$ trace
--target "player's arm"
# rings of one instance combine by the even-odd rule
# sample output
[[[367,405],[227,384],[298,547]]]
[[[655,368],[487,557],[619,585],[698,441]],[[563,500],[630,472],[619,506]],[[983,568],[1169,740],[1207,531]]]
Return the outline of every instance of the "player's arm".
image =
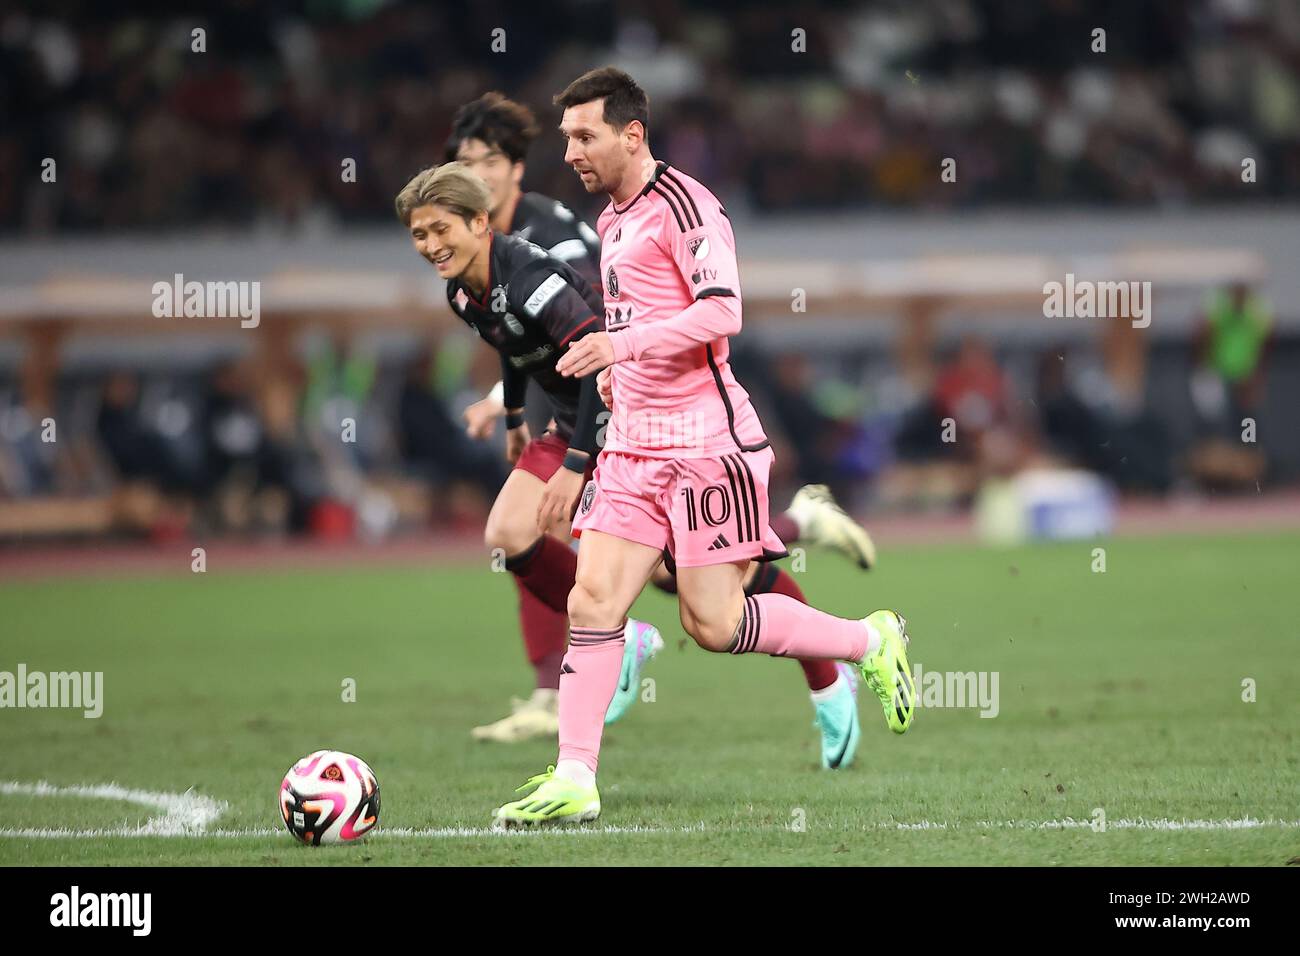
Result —
[[[562,464],[548,481],[538,508],[537,519],[538,530],[544,533],[570,520],[576,508],[587,468],[596,453],[600,414],[604,411],[593,375],[581,383],[574,433]]]
[[[520,311],[543,326],[562,352],[592,334],[601,331],[603,325],[583,296],[558,273],[550,271],[542,262],[530,269],[526,281],[516,280],[522,302]],[[584,473],[589,459],[597,452],[597,438],[603,405],[594,379],[581,385],[575,430],[565,462],[565,467],[580,475]]]
[[[464,413],[468,436],[474,439],[483,440],[492,437],[497,419],[505,416],[504,395],[504,381],[498,381],[485,397],[467,407]]]
[[[513,306],[515,311],[542,325],[552,340],[562,352],[583,336],[602,327],[602,322],[593,312],[592,308],[578,291],[544,259],[539,259],[511,282],[511,297],[518,300]]]
[[[629,325],[610,339],[613,362],[635,361],[678,354],[738,333],[742,325],[740,300],[733,291],[705,290],[682,312],[670,319],[643,326]]]
[[[509,461],[514,464],[531,438],[524,416],[528,377],[512,365],[504,351],[501,356],[503,395],[507,432],[506,454]]]
[[[472,439],[483,440],[490,438],[495,429],[496,419],[502,417],[506,411],[504,404],[504,374],[503,381],[497,383],[486,397],[468,406],[463,413],[467,433]],[[454,315],[463,321],[467,321],[457,302],[455,283],[446,284],[446,294],[448,305]]]
[[[693,228],[675,216],[667,217],[659,241],[674,263],[685,284],[693,291],[694,302],[673,318],[652,324],[627,326],[615,335],[606,335],[588,342],[582,350],[571,351],[558,368],[565,375],[587,375],[613,363],[671,356],[738,333],[742,325],[738,270],[730,226],[717,206],[714,212]]]
[[[602,324],[582,295],[559,274],[540,263],[529,271],[528,280],[511,282],[522,302],[518,310],[544,326],[551,338],[562,351],[602,328]],[[591,458],[596,454],[600,415],[604,410],[593,378],[581,384],[574,434],[562,465],[548,482],[538,509],[538,528],[543,532],[570,518],[576,506],[584,475]]]
[[[598,451],[598,437],[602,415],[606,409],[598,391],[596,379],[593,375],[581,382],[577,416],[577,422],[564,465],[579,474],[584,473],[590,460]]]
[[[689,217],[679,220],[676,215],[665,216],[659,239],[661,247],[668,253],[687,288],[691,290],[694,301],[679,314],[665,321],[643,325],[632,324],[612,337],[614,360],[618,362],[671,356],[738,333],[742,324],[739,276],[730,223],[712,198],[698,210],[693,202],[688,213],[701,217],[693,228]]]

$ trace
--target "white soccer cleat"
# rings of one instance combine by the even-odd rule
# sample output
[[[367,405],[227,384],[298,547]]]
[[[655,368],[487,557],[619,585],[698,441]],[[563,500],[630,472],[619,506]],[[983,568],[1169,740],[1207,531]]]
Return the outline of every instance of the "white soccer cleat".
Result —
[[[836,550],[852,559],[863,569],[870,569],[876,562],[876,548],[868,532],[841,508],[826,485],[810,484],[800,488],[787,511],[800,528],[800,540]]]
[[[559,729],[558,704],[558,691],[538,688],[528,700],[512,699],[512,714],[490,724],[472,728],[471,735],[474,740],[512,743],[544,737],[557,738]]]

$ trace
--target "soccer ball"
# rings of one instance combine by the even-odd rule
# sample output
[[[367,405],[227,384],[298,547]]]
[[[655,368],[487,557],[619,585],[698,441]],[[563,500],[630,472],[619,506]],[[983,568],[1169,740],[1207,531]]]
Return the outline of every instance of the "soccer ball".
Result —
[[[331,844],[358,840],[377,826],[380,807],[379,787],[375,774],[367,764],[356,756],[338,751],[319,750],[301,759],[286,773],[280,788],[280,809],[287,828],[299,840],[309,845]]]

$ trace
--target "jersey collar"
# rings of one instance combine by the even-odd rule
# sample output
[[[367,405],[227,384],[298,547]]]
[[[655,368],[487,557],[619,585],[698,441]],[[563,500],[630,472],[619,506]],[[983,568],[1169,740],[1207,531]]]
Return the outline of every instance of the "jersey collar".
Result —
[[[640,192],[626,203],[621,210],[616,204],[610,203],[615,214],[620,215],[626,212],[642,197],[649,193],[656,184],[663,173],[670,167],[666,161],[659,161],[656,165],[655,171]]]
[[[524,199],[527,194],[524,191],[520,190],[515,202],[507,232],[512,235],[522,226],[521,220],[521,211],[524,205]]]

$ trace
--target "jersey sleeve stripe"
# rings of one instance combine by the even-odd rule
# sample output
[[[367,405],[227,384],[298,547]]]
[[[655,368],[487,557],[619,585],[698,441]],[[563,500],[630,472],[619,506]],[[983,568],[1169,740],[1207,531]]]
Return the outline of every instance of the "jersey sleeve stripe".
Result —
[[[690,216],[690,212],[686,205],[686,200],[681,198],[681,193],[666,179],[660,179],[658,189],[663,191],[664,195],[672,195],[672,198],[677,200],[677,208],[681,208],[681,216],[686,222],[686,229],[694,229],[695,225]]]
[[[558,344],[559,347],[564,347],[577,333],[599,319],[593,315],[569,332]]]
[[[693,198],[690,193],[685,184],[675,177],[670,170],[665,169],[664,174],[665,179],[676,185],[689,204],[694,214],[695,221],[697,226],[702,225],[702,219]]]
[[[565,261],[587,255],[588,251],[587,245],[580,238],[572,238],[559,242],[548,250],[549,254]]]
[[[690,212],[687,208],[686,199],[683,195],[679,186],[675,186],[666,180],[661,182],[661,188],[672,194],[677,201],[682,211],[687,230],[696,228],[700,225],[699,221],[693,219]]]
[[[653,188],[654,192],[664,197],[666,201],[671,209],[676,220],[680,231],[685,232],[688,226],[684,225],[682,216],[678,209],[676,202],[672,196],[656,184]]]
[[[523,305],[523,309],[531,317],[536,318],[542,309],[566,284],[563,278],[556,273],[552,273],[539,284]]]
[[[735,297],[734,291],[728,288],[722,287],[708,287],[699,291],[695,296],[696,300],[711,297]]]

